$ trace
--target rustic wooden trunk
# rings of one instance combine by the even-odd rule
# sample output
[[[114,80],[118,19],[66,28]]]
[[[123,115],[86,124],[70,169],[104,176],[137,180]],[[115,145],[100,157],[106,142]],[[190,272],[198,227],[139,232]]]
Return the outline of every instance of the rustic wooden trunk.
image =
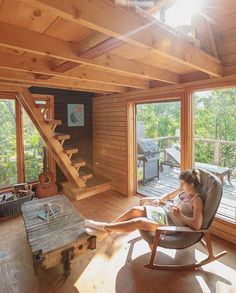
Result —
[[[25,203],[22,207],[22,212],[29,244],[32,250],[35,273],[37,273],[39,268],[47,269],[58,265],[62,263],[64,268],[64,275],[69,276],[71,269],[70,265],[72,259],[76,256],[81,255],[89,249],[96,249],[96,237],[87,234],[83,226],[83,219],[67,197],[63,195],[58,195],[56,196],[35,200]],[[49,223],[38,216],[44,209],[44,205],[50,203],[57,203],[63,207],[63,212],[50,219]]]

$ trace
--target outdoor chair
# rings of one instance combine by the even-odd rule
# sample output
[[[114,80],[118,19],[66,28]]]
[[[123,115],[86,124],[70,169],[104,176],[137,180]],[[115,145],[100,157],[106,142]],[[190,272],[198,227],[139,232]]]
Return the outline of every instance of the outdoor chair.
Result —
[[[199,162],[195,162],[195,168],[198,168],[203,169],[216,175],[221,181],[223,185],[224,181],[224,177],[227,176],[228,183],[232,185],[231,180],[231,169],[227,167],[224,167],[216,165],[203,163]],[[171,167],[176,167],[180,168],[180,152],[178,149],[174,148],[166,148],[164,152],[165,159],[162,165],[167,165]]]
[[[203,221],[201,229],[197,230],[194,230],[188,227],[165,226],[161,226],[156,229],[156,232],[149,232],[140,230],[141,237],[148,242],[151,250],[150,263],[144,266],[151,269],[174,270],[194,269],[213,261],[226,254],[226,250],[216,255],[213,254],[213,251],[209,228],[215,216],[222,196],[222,185],[219,179],[211,173],[204,170],[200,170],[201,189],[200,191],[203,201]],[[154,264],[154,260],[156,255],[157,246],[170,249],[183,249],[189,247],[199,242],[200,242],[208,252],[208,256],[202,261],[184,265],[166,265]]]

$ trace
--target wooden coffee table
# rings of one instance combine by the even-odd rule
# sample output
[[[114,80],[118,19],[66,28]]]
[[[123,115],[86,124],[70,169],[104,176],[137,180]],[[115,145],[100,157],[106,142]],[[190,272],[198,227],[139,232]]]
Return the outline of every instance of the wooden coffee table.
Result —
[[[22,211],[26,232],[33,256],[33,264],[36,275],[40,268],[47,269],[63,263],[64,274],[66,277],[70,274],[71,268],[71,260],[76,256],[81,255],[90,249],[96,249],[96,237],[87,234],[83,226],[83,219],[67,197],[63,195],[54,196],[41,199],[38,199],[22,204]],[[63,207],[63,212],[50,219],[49,223],[38,216],[44,209],[44,205],[49,203],[57,203]]]

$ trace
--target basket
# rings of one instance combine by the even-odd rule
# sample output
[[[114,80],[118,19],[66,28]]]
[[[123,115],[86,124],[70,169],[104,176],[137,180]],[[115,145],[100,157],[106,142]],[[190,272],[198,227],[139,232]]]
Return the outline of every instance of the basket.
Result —
[[[34,192],[30,192],[30,193],[20,198],[17,198],[12,200],[0,202],[0,217],[4,217],[13,215],[20,214],[21,212],[21,205],[26,202],[31,200],[34,196],[35,195]]]

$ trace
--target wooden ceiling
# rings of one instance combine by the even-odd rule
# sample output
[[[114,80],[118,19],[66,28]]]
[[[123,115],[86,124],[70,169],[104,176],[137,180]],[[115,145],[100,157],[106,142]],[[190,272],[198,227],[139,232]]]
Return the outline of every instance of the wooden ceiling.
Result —
[[[193,19],[196,35],[200,42],[200,46],[192,39],[156,20],[152,14],[157,12],[179,0],[161,0],[151,1],[152,7],[145,9],[134,5],[124,6],[127,1],[119,0],[76,0],[0,0],[0,84],[32,85],[79,90],[100,93],[119,93],[173,84],[178,84],[187,80],[195,80],[212,78],[236,74],[236,0],[205,0],[201,12]]]

